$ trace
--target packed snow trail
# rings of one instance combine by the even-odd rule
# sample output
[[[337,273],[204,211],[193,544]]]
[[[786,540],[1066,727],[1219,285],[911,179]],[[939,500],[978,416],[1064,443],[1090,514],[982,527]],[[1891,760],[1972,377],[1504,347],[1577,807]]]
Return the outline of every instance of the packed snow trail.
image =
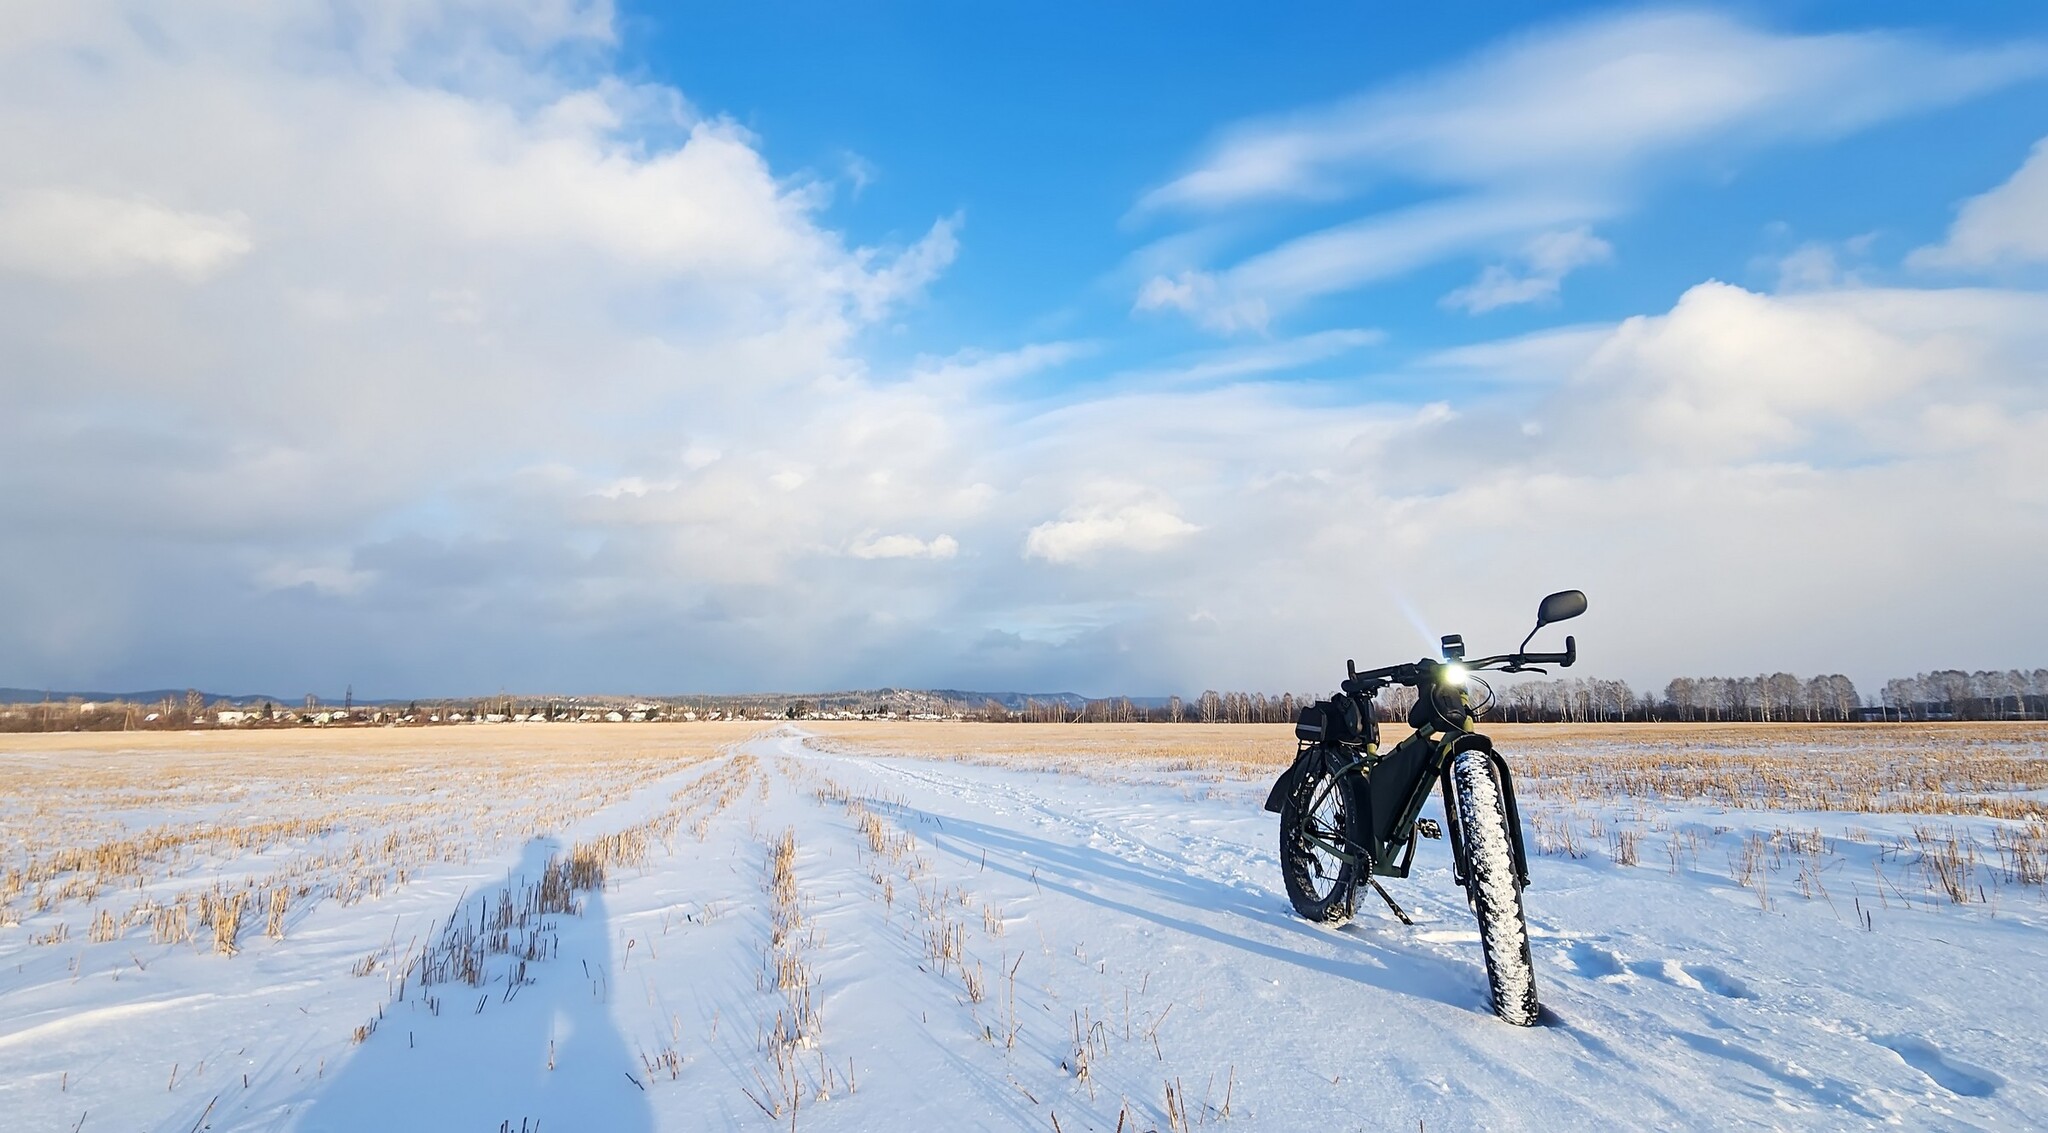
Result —
[[[1350,1129],[1660,1127],[2027,1127],[2048,1111],[2044,910],[2037,898],[1998,909],[1915,907],[1864,921],[1818,901],[1782,902],[1769,911],[1712,869],[1617,868],[1604,860],[1537,859],[1527,901],[1545,1018],[1537,1028],[1509,1027],[1491,1016],[1477,928],[1435,842],[1397,893],[1419,925],[1403,927],[1366,894],[1355,922],[1335,931],[1296,919],[1281,888],[1273,819],[1259,809],[1267,785],[1118,763],[1080,774],[963,761],[823,752],[790,727],[676,778],[728,773],[737,787],[686,812],[676,834],[557,920],[554,947],[516,978],[499,956],[480,987],[444,986],[371,1005],[345,968],[366,935],[388,934],[393,904],[436,898],[446,918],[490,880],[439,876],[333,916],[348,946],[325,947],[318,933],[250,959],[189,966],[142,1001],[41,989],[42,1002],[71,1009],[24,1023],[14,995],[1,993],[0,1061],[28,1069],[27,1046],[59,1041],[155,1072],[151,1044],[199,1001],[220,1049],[253,1064],[249,1082],[213,1072],[202,1087],[106,1089],[84,1128],[343,1129],[1117,1129]],[[69,1128],[80,1112],[37,1057],[35,1092],[14,1091],[36,1128]],[[644,816],[648,803],[597,817],[497,871],[531,876],[558,847]],[[382,1017],[359,1045],[348,1034],[375,1006]]]

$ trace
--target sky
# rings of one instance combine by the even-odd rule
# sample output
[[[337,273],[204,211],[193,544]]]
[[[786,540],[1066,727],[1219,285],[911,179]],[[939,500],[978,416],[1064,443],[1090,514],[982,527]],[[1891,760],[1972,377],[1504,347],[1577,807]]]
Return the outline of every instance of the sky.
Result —
[[[272,4],[25,0],[0,25],[0,685],[375,696],[939,687],[1145,695],[1328,689],[1344,669],[1421,657],[1448,631],[1485,653],[1519,642],[1544,592],[1584,588],[1577,671],[1657,687],[1674,675],[1845,672],[1867,688],[1920,670],[2048,665],[2048,21],[2035,5],[1427,6],[650,4],[552,0],[351,0]]]

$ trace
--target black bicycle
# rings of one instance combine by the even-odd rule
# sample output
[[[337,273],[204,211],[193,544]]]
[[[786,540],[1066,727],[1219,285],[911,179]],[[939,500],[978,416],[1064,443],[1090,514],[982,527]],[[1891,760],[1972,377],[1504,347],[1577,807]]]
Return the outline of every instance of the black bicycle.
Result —
[[[1459,634],[1442,638],[1442,657],[1361,672],[1350,661],[1340,694],[1302,709],[1296,725],[1298,756],[1274,786],[1264,808],[1280,814],[1280,850],[1285,886],[1295,909],[1307,920],[1340,925],[1352,917],[1359,886],[1369,884],[1404,923],[1413,923],[1376,878],[1408,876],[1418,839],[1449,836],[1455,881],[1463,887],[1478,919],[1494,1011],[1505,1021],[1524,1026],[1536,1023],[1539,1007],[1521,892],[1528,884],[1528,868],[1511,772],[1489,738],[1472,729],[1493,698],[1479,671],[1546,672],[1540,665],[1572,666],[1576,659],[1575,639],[1567,635],[1563,653],[1522,653],[1543,626],[1579,616],[1588,606],[1582,591],[1552,593],[1540,604],[1536,625],[1515,653],[1468,660]],[[1373,701],[1379,691],[1391,685],[1414,687],[1418,697],[1407,719],[1414,732],[1389,749],[1381,750]],[[1433,787],[1440,785],[1445,805],[1445,823],[1419,817]],[[1473,687],[1484,691],[1475,704]]]

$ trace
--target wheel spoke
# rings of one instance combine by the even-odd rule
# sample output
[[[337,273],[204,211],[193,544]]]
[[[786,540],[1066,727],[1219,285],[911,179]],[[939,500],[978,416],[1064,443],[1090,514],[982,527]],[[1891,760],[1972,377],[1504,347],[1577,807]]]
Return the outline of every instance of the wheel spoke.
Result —
[[[1357,868],[1349,851],[1347,787],[1340,778],[1314,772],[1300,785],[1292,832],[1287,835],[1283,847],[1292,868],[1290,887],[1296,889],[1297,908],[1307,917],[1327,923],[1340,923],[1349,917],[1348,900],[1342,910],[1330,906],[1349,871]],[[1300,902],[1304,899],[1322,907],[1313,914]]]

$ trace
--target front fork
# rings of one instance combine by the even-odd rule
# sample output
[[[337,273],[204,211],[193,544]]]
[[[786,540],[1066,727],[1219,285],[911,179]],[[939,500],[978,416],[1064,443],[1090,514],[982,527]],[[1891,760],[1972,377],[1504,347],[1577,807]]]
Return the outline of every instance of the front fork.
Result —
[[[1486,736],[1468,732],[1451,741],[1438,776],[1445,806],[1446,832],[1451,844],[1455,882],[1469,891],[1471,871],[1468,867],[1467,849],[1459,819],[1452,769],[1456,756],[1464,751],[1483,750],[1495,773],[1500,789],[1510,840],[1518,886],[1526,889],[1530,883],[1525,846],[1512,772]]]
[[[1458,753],[1483,749],[1494,771],[1500,790],[1509,833],[1518,888],[1527,888],[1530,882],[1521,820],[1511,770],[1487,737],[1471,731],[1469,690],[1461,687],[1459,694],[1459,733],[1445,745],[1447,750],[1438,773],[1445,807],[1446,828],[1451,844],[1455,882],[1469,891],[1470,871],[1465,841],[1459,821],[1452,767]]]

